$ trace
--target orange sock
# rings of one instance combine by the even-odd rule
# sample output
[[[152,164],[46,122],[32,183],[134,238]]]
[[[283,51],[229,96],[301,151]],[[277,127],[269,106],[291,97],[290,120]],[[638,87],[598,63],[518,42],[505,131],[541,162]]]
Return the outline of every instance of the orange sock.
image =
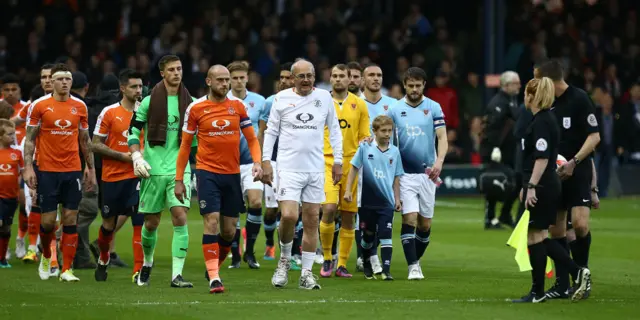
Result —
[[[61,241],[63,257],[63,266],[61,270],[62,273],[70,269],[76,254],[78,239],[77,228],[74,224],[73,226],[63,226],[63,232]]]
[[[24,209],[24,206],[21,206],[19,214],[18,236],[18,238],[23,239],[25,239],[24,238],[28,231],[28,218]]]
[[[144,259],[144,255],[141,243],[141,234],[142,226],[133,226],[133,237],[132,241],[133,251],[134,260],[133,273],[139,272],[142,267]]]
[[[28,225],[29,241],[29,245],[35,247],[37,246],[37,240],[40,232],[41,216],[39,207],[33,207],[28,217]]]
[[[203,243],[202,246],[205,262],[206,268],[210,279],[219,279],[219,252],[220,254],[219,246],[216,235],[203,235],[203,242],[214,242],[212,243]]]
[[[57,245],[57,241],[55,238],[55,232],[52,240],[51,241],[50,249],[51,251],[51,259],[50,266],[53,268],[58,268],[59,266],[57,254],[58,249]]]
[[[97,242],[100,252],[99,260],[105,265],[110,259],[110,255],[109,251],[110,247],[113,237],[113,230],[107,231],[102,225],[99,230],[99,236]]]

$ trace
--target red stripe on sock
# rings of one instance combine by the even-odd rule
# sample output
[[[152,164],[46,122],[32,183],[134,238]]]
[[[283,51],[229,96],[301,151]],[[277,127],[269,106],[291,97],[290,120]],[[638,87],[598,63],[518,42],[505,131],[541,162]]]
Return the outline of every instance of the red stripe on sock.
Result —
[[[141,243],[141,234],[142,226],[134,226],[133,229],[132,245],[133,249],[134,260],[133,273],[139,272],[142,267],[144,259],[144,255],[143,250]]]
[[[64,272],[70,269],[76,254],[78,239],[77,233],[69,234],[63,232],[61,241],[63,257],[63,266],[61,272],[65,273]]]
[[[231,249],[231,246],[225,246],[219,245],[220,252],[219,257],[219,266],[221,266],[225,260],[229,253]]]
[[[37,241],[40,231],[41,218],[41,214],[33,211],[29,214],[28,221],[29,244],[34,246],[37,245]]]
[[[113,238],[113,232],[106,236],[101,227],[99,231],[99,236],[97,242],[100,252],[100,256],[99,258],[103,264],[106,264],[109,260],[110,257],[109,254],[110,245]]]
[[[0,261],[5,259],[6,254],[8,249],[9,243],[9,238],[0,238]]]

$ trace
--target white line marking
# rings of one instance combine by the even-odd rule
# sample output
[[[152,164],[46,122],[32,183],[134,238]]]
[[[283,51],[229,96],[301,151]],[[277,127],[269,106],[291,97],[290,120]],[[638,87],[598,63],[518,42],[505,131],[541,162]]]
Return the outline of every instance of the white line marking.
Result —
[[[124,303],[118,302],[55,303],[51,304],[37,303],[5,304],[0,304],[0,308],[14,308],[18,307],[22,308],[43,307],[79,307],[88,306],[92,307],[113,306],[160,306],[183,305],[195,305],[204,304],[209,305],[213,304],[226,305],[276,305],[299,304],[360,304],[383,303],[416,304],[414,303],[495,303],[502,302],[506,303],[512,301],[509,299],[495,299],[470,298],[466,299],[378,299],[348,300],[344,299],[330,300],[323,299],[319,300],[287,300],[265,301],[214,301],[210,300],[196,301],[140,301]],[[589,299],[588,301],[601,303],[624,302],[632,302],[632,300],[618,299]]]
[[[440,206],[443,207],[455,208],[466,209],[482,209],[482,206],[480,205],[469,204],[453,202],[449,201],[436,200],[436,207]]]

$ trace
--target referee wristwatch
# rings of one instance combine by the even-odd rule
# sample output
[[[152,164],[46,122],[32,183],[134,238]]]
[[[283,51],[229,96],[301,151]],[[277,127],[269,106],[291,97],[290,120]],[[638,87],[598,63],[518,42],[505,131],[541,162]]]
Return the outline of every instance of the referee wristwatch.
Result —
[[[538,187],[538,185],[534,184],[530,182],[529,182],[527,186],[528,189],[534,189]]]
[[[579,163],[581,163],[581,159],[580,161],[577,157],[574,157],[572,160],[574,161],[577,166]]]

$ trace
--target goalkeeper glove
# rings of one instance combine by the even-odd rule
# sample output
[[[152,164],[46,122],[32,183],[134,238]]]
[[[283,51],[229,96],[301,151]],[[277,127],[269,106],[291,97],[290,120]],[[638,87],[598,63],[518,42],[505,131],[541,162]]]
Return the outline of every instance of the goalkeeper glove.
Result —
[[[131,155],[133,163],[134,170],[134,174],[138,177],[141,178],[147,178],[150,176],[149,171],[151,170],[151,166],[143,159],[143,157],[139,151],[136,151]]]

